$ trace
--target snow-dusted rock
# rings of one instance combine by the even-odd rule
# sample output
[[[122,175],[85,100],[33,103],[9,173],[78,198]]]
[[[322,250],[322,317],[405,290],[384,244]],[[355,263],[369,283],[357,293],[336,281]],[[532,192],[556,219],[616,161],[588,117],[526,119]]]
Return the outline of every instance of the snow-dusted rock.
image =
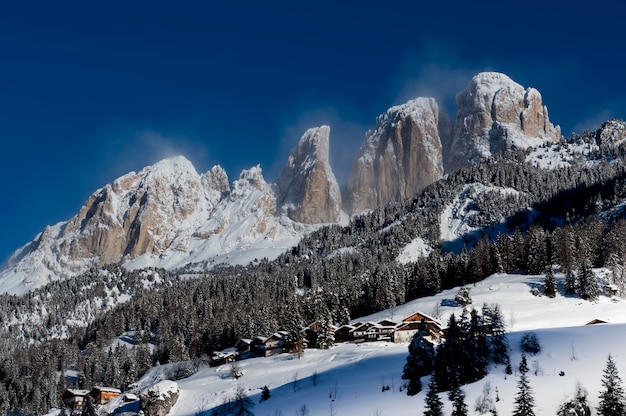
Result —
[[[542,102],[541,94],[534,88],[524,88],[502,73],[485,72],[474,76],[466,89],[458,94],[456,98],[458,110],[455,123],[453,137],[449,147],[444,150],[444,164],[447,172],[475,163],[484,158],[513,146],[524,147],[536,146],[549,142],[559,141],[561,137],[560,127],[552,125],[549,120],[547,108]]]
[[[287,165],[283,168],[277,181],[279,206],[281,209],[285,210],[288,216],[295,221],[308,224],[331,223],[340,221],[341,205],[341,196],[339,187],[329,162],[329,146],[330,126],[325,126],[309,129],[304,133],[297,146],[290,154]]]
[[[413,196],[426,186],[441,178],[443,174],[442,141],[449,141],[450,123],[448,116],[440,111],[434,98],[419,98],[401,105],[392,107],[377,118],[376,128],[368,133],[367,138],[354,163],[347,189],[347,198],[348,212],[353,215],[374,209],[389,202],[402,200]]]
[[[168,380],[164,380],[144,390],[140,393],[141,409],[145,416],[164,416],[168,415],[170,411],[177,401],[180,393],[178,383]]]
[[[602,124],[601,128],[596,131],[596,140],[598,144],[620,144],[626,137],[626,121],[613,119]]]

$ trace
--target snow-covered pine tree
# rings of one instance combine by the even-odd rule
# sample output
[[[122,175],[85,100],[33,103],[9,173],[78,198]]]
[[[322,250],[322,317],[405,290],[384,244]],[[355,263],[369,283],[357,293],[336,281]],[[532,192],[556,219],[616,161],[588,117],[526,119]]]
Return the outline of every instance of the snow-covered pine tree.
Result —
[[[464,383],[472,382],[483,378],[487,373],[486,369],[489,362],[490,352],[486,337],[485,328],[481,317],[475,309],[470,312],[470,320],[467,334],[463,343],[464,345],[463,350],[467,355],[467,360],[465,363],[465,376]]]
[[[520,379],[518,382],[518,392],[515,398],[513,416],[535,416],[533,408],[535,404],[534,399],[527,375],[528,369],[526,357],[523,352],[519,368],[520,374]]]
[[[564,285],[565,291],[566,294],[573,295],[577,293],[578,284],[577,283],[577,279],[575,273],[571,270],[566,270],[565,273]]]
[[[624,388],[616,366],[611,356],[609,354],[602,381],[603,389],[599,396],[600,400],[598,408],[599,415],[604,416],[621,416],[626,414],[626,410],[624,392]]]
[[[554,298],[556,295],[557,288],[552,265],[549,265],[546,274],[544,282],[544,294],[550,298]]]
[[[335,341],[332,329],[331,328],[332,322],[332,318],[330,313],[327,318],[321,320],[321,328],[318,334],[316,348],[321,349],[327,349],[334,345]]]
[[[409,351],[403,373],[402,378],[408,381],[407,394],[411,396],[420,392],[422,388],[421,381],[421,377],[432,373],[434,369],[435,351],[433,345],[423,337],[422,332],[418,331],[413,337],[411,342],[408,347]]]
[[[439,397],[437,392],[438,388],[434,377],[431,377],[426,395],[425,402],[426,406],[425,407],[424,416],[443,416],[443,403]]]
[[[445,342],[441,344],[437,347],[435,359],[435,367],[433,376],[436,380],[437,385],[443,390],[449,390],[459,385],[461,380],[462,366],[461,346],[462,338],[461,330],[453,313],[448,320],[448,330]]]
[[[532,226],[529,230],[526,239],[527,267],[528,274],[536,275],[542,273],[547,263],[547,253],[545,236],[545,232],[539,226]]]
[[[508,352],[509,348],[508,339],[506,332],[506,326],[503,314],[499,305],[500,304],[495,304],[487,309],[489,315],[488,319],[492,334],[489,338],[489,342],[491,349],[491,353],[494,363],[499,364],[505,364],[508,360]]]
[[[557,416],[590,416],[591,412],[589,406],[587,402],[587,390],[579,383],[577,383],[575,393],[573,397],[569,397],[561,403],[557,412]]]
[[[578,294],[584,299],[592,301],[597,299],[600,294],[600,288],[592,268],[591,261],[585,254],[581,259],[578,271]]]

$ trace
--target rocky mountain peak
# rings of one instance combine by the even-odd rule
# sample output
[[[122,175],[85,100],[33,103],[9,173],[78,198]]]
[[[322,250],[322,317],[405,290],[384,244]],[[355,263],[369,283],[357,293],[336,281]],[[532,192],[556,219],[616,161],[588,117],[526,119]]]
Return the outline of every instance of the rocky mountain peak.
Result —
[[[378,117],[375,129],[367,133],[365,143],[361,148],[353,166],[347,189],[348,211],[352,216],[373,209],[389,202],[402,200],[414,195],[426,186],[442,177],[443,171],[442,141],[449,142],[451,128],[448,116],[439,110],[438,104],[434,98],[418,98],[407,103],[389,108],[386,112]]]
[[[463,166],[469,165],[496,152],[502,151],[513,146],[523,147],[536,146],[546,142],[553,142],[561,139],[560,127],[550,124],[547,108],[542,102],[541,94],[535,89],[523,87],[504,74],[493,72],[482,72],[473,77],[466,89],[457,94],[456,99],[458,110],[454,128],[453,139],[448,150],[444,148],[446,171],[451,171]]]
[[[329,162],[329,148],[330,126],[322,126],[307,130],[289,156],[288,162],[281,172],[277,181],[278,195],[278,205],[294,221],[308,224],[331,223],[339,221],[341,210],[341,196],[338,184]]]

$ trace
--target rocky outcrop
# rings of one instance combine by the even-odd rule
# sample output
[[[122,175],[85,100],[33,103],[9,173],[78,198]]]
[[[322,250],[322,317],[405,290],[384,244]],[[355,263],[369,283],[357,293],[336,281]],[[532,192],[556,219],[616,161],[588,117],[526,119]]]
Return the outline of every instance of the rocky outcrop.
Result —
[[[167,416],[179,398],[180,392],[177,383],[169,380],[164,380],[141,392],[140,396],[140,408],[145,416]]]
[[[295,221],[308,224],[333,223],[339,221],[341,210],[341,196],[338,184],[329,163],[329,145],[330,127],[326,126],[311,128],[304,133],[297,146],[290,154],[287,165],[282,169],[277,182],[278,194],[278,205],[289,217]]]
[[[599,144],[618,144],[623,141],[626,137],[626,121],[613,119],[602,124],[601,128],[596,131],[596,142]]]
[[[455,123],[453,137],[449,147],[444,149],[444,163],[446,172],[475,163],[481,159],[514,146],[521,147],[537,146],[547,142],[554,142],[561,139],[560,127],[552,125],[549,120],[547,108],[542,102],[541,94],[534,88],[524,88],[502,73],[486,72],[474,76],[466,89],[458,94],[456,98],[458,110]]]
[[[393,107],[377,118],[376,128],[367,134],[367,138],[354,163],[346,192],[348,211],[352,216],[373,209],[390,202],[402,200],[413,196],[425,187],[443,176],[442,141],[450,142],[451,125],[448,116],[440,111],[434,98],[419,98],[402,105]]]

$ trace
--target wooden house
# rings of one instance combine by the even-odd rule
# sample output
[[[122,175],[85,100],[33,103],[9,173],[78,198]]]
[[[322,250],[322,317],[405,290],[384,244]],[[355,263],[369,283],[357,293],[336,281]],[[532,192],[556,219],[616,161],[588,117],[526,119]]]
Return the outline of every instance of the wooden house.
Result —
[[[275,333],[268,337],[257,337],[252,340],[250,346],[251,350],[254,354],[258,356],[267,357],[276,355],[280,354],[284,352],[284,346],[286,339],[287,333],[282,331]]]
[[[240,339],[234,347],[235,350],[238,355],[239,359],[245,359],[251,357],[253,354],[251,347],[252,339]]]
[[[341,325],[334,333],[334,337],[336,342],[345,342],[352,341],[352,332],[356,327],[352,325]]]
[[[86,403],[86,397],[91,393],[87,390],[77,389],[66,389],[61,396],[61,401],[64,407],[69,409],[78,410],[82,410]]]
[[[114,398],[120,395],[121,393],[120,389],[110,387],[96,386],[88,394],[93,397],[96,404],[102,405],[107,403]]]
[[[352,340],[356,342],[373,341],[377,336],[378,329],[376,328],[377,324],[373,322],[365,322],[358,326],[352,331],[351,336]]]

